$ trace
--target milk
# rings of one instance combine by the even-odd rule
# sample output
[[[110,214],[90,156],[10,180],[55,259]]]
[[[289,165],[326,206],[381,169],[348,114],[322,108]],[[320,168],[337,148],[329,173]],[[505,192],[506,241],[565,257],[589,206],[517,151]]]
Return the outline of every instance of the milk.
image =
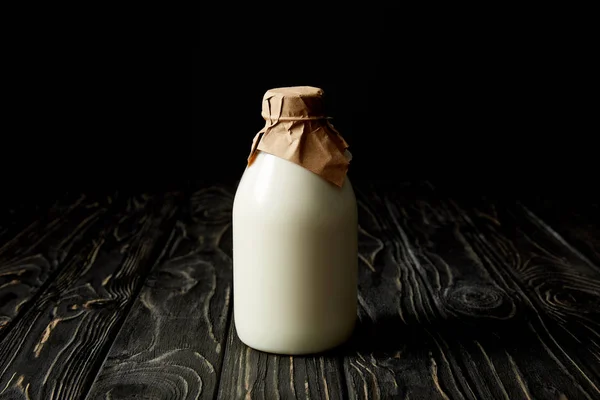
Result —
[[[235,196],[233,214],[234,316],[238,336],[246,345],[261,351],[283,354],[304,354],[320,352],[334,347],[344,342],[352,333],[357,313],[357,210],[355,196],[350,181],[347,176],[341,188],[299,165],[264,152],[259,151],[251,165],[245,170]]]

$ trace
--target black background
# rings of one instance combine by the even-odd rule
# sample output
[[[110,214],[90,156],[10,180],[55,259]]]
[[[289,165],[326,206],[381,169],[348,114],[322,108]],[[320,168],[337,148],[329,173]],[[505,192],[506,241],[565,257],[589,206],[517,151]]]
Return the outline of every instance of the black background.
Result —
[[[468,192],[481,190],[513,195],[586,195],[597,181],[597,87],[597,64],[589,26],[552,21],[498,21],[481,18],[464,23],[448,21],[442,24],[390,9],[376,11],[291,13],[284,17],[225,17],[214,23],[208,12],[183,37],[158,40],[165,32],[103,35],[73,42],[73,32],[65,32],[66,44],[43,43],[26,79],[39,80],[18,95],[29,100],[25,112],[19,100],[12,103],[22,113],[13,136],[3,147],[5,192],[35,194],[82,190],[99,191],[116,189],[163,190],[195,184],[236,181],[242,174],[253,136],[264,124],[260,116],[261,97],[267,89],[282,86],[307,85],[323,87],[332,121],[349,143],[354,158],[348,175],[356,182],[394,182],[407,179],[427,179]],[[190,88],[192,121],[189,125]]]
[[[318,86],[324,88],[334,124],[349,142],[354,157],[349,174],[352,180],[388,182],[406,179],[426,179],[470,193],[478,190],[511,195],[583,195],[592,186],[598,169],[593,147],[596,112],[590,97],[595,84],[594,59],[585,25],[550,24],[544,27],[529,21],[493,24],[484,18],[476,25],[435,26],[426,21],[414,23],[408,15],[387,10],[350,16],[333,14],[322,18],[301,18],[267,29],[259,25],[240,27],[238,34],[212,41],[210,46],[198,46],[193,50],[194,66],[193,141],[197,154],[215,151],[221,154],[224,176],[234,178],[241,175],[252,137],[264,125],[259,115],[262,93],[272,87],[298,85]],[[203,161],[198,163],[198,173],[212,169]]]

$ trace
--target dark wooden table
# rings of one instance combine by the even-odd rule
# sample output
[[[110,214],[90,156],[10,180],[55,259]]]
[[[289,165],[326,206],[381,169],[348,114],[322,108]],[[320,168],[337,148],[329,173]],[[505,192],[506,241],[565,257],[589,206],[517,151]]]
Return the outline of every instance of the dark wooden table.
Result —
[[[516,201],[476,196],[452,197],[429,182],[388,186],[356,185],[360,217],[359,323],[351,342],[327,354],[305,357],[276,356],[251,350],[238,341],[232,319],[231,211],[235,185],[144,195],[65,195],[53,202],[7,207],[0,210],[0,399],[239,399],[340,399],[600,399],[600,212],[598,204],[583,202],[576,207],[550,200]]]

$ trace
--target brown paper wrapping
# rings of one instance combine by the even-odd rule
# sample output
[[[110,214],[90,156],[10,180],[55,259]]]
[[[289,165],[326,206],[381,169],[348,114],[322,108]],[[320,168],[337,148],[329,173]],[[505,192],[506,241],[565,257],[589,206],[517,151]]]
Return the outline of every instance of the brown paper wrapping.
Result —
[[[348,145],[339,133],[333,127],[325,113],[322,90],[314,87],[304,86],[272,89],[266,92],[263,98],[262,109],[262,115],[266,122],[265,127],[255,136],[247,165],[252,165],[258,149],[265,152],[295,163],[317,174],[328,181],[340,187],[343,185],[350,161],[347,150]]]

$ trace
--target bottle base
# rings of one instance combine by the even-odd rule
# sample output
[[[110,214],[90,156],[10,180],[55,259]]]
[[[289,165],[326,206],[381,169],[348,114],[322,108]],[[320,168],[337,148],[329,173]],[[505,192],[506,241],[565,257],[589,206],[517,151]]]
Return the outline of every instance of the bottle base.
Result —
[[[332,337],[328,340],[323,340],[323,336],[316,338],[312,337],[300,337],[290,338],[278,337],[276,338],[263,335],[253,337],[242,334],[238,331],[237,335],[241,342],[253,349],[261,352],[280,355],[293,356],[297,356],[317,354],[332,350],[346,343],[352,335],[354,330],[354,326],[350,330]]]

